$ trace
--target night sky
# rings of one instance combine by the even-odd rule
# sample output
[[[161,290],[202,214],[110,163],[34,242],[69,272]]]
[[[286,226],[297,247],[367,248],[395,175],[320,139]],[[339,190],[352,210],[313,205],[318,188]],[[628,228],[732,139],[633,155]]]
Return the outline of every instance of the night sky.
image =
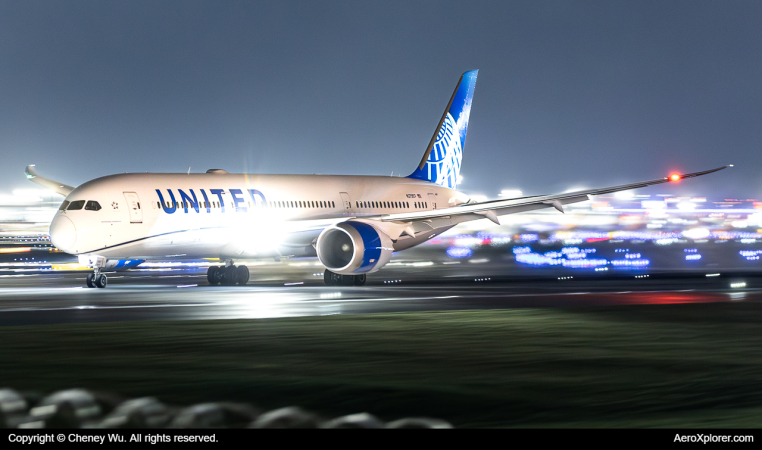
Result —
[[[646,188],[638,193],[762,198],[762,2],[756,1],[379,1],[68,1],[0,0],[0,191],[33,186],[22,175],[26,164],[36,164],[39,174],[73,185],[107,174],[131,172],[199,172],[219,167],[231,172],[408,175],[419,162],[458,79],[465,70],[479,69],[461,175],[463,191],[496,197],[500,189],[521,189],[526,194],[539,194],[658,178],[674,170],[698,171],[733,163],[735,168],[674,186]]]

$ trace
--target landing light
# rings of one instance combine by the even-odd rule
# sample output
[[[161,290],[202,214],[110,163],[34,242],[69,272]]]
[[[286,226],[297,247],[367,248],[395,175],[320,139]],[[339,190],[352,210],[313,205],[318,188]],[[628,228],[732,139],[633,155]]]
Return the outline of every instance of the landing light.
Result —
[[[673,174],[669,177],[671,181],[675,182],[680,180],[681,178],[682,177],[678,174]]]

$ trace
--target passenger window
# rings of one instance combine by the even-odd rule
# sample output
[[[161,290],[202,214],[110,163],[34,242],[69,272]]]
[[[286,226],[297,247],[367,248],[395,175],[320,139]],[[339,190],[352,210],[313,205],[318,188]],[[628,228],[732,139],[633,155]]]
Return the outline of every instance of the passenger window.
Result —
[[[84,207],[85,201],[86,200],[77,200],[79,201],[74,201],[70,203],[67,209],[68,211],[75,210],[80,210]]]
[[[102,208],[101,207],[97,201],[87,201],[86,205],[85,206],[85,210],[98,211]]]
[[[59,208],[59,211],[64,211],[70,203],[70,202],[65,200],[61,205]]]

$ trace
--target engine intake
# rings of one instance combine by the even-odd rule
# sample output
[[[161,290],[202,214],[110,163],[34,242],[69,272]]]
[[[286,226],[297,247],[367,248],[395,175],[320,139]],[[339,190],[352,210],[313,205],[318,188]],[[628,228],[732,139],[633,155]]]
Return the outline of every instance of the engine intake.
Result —
[[[380,270],[391,258],[393,250],[393,244],[391,238],[371,225],[362,222],[348,221],[327,228],[321,232],[317,240],[316,247],[317,254],[322,264],[332,272],[344,275],[370,273]]]

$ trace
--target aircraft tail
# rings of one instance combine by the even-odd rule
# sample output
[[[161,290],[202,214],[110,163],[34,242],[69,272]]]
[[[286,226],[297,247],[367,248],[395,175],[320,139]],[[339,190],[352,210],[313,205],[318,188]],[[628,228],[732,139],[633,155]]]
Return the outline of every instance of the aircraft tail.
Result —
[[[429,181],[441,186],[456,189],[461,165],[472,100],[478,73],[478,70],[472,70],[464,73],[461,77],[418,167],[409,177]]]

